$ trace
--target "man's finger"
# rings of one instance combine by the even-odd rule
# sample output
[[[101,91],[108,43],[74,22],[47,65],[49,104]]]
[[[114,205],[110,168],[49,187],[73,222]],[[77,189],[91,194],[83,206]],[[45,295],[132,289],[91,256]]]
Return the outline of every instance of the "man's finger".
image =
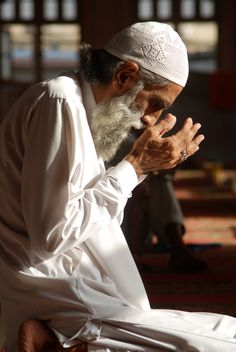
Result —
[[[193,125],[193,121],[191,117],[190,117],[186,118],[186,119],[183,124],[182,129],[191,129]]]
[[[182,127],[176,134],[176,136],[188,136],[189,139],[192,139],[196,134],[201,127],[201,124],[199,123],[194,123],[193,125],[193,122],[191,118],[187,118],[184,123]]]
[[[205,138],[203,134],[196,136],[193,140],[190,145],[186,150],[186,151],[189,157],[190,156],[192,155],[199,150],[199,146],[200,144]]]
[[[199,145],[205,138],[203,134],[199,134],[201,135],[196,136],[193,141],[196,145]]]
[[[174,126],[176,122],[176,117],[173,115],[169,113],[158,123],[158,124],[153,127],[154,130],[157,135],[161,137],[167,132],[171,130]]]

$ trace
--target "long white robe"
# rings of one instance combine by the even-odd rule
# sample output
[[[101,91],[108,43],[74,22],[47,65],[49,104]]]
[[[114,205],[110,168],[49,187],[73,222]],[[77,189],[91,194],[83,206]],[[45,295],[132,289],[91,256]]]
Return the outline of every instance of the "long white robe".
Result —
[[[95,104],[90,86],[84,81],[80,82],[76,74],[61,76],[36,85],[25,92],[2,123],[0,130],[0,268],[1,285],[0,289],[2,317],[5,328],[7,352],[15,352],[17,331],[20,323],[29,318],[45,319],[67,346],[79,338],[89,342],[89,351],[190,351],[213,352],[218,351],[231,352],[236,351],[236,319],[226,316],[207,313],[192,313],[167,310],[151,310],[144,287],[120,227],[124,206],[134,187],[140,182],[132,166],[126,160],[106,171],[102,161],[97,157],[89,127],[89,120]]]

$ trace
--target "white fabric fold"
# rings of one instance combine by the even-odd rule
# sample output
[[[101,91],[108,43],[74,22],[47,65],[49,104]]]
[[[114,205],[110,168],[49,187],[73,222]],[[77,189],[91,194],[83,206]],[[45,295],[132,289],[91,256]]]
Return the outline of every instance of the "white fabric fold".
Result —
[[[16,342],[19,325],[26,319],[35,318],[47,321],[50,327],[56,332],[62,343],[69,345],[80,339],[88,342],[90,351],[116,352],[121,351],[135,351],[234,352],[236,348],[236,322],[234,318],[216,314],[192,313],[161,310],[151,310],[144,286],[120,227],[124,207],[134,188],[145,176],[138,178],[131,164],[125,160],[109,170],[105,170],[102,160],[97,157],[88,122],[94,103],[91,87],[83,81],[80,86],[77,75],[71,74],[61,76],[34,86],[23,95],[0,126],[0,193],[2,201],[0,205],[0,283],[1,311],[5,333],[5,344],[7,352],[16,352]]]

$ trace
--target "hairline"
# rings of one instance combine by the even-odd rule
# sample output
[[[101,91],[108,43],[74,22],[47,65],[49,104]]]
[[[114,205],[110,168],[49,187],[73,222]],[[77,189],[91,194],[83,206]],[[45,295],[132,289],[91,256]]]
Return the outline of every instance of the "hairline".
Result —
[[[88,44],[82,42],[80,52],[80,69],[86,80],[90,83],[96,85],[105,85],[111,83],[115,73],[120,66],[121,65],[128,61],[134,62],[138,65],[139,69],[139,81],[143,83],[145,86],[150,85],[154,85],[165,86],[173,82],[144,68],[138,63],[134,60],[123,60],[116,56],[110,53],[106,50],[104,48],[100,49],[94,49]]]

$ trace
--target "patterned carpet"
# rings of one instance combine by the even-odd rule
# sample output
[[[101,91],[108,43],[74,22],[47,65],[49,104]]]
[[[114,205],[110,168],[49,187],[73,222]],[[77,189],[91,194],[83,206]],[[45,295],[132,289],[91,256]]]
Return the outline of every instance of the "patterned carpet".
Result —
[[[172,273],[168,268],[168,261],[169,257],[168,253],[147,253],[138,258],[137,262],[141,269],[141,273],[152,307],[157,308],[161,308],[176,309],[192,311],[206,311],[222,313],[236,316],[236,194],[224,189],[220,189],[207,180],[203,172],[199,172],[181,171],[175,182],[176,192],[182,206],[184,212],[186,229],[185,242],[195,251],[198,256],[208,263],[208,270],[201,274],[180,274]]]

